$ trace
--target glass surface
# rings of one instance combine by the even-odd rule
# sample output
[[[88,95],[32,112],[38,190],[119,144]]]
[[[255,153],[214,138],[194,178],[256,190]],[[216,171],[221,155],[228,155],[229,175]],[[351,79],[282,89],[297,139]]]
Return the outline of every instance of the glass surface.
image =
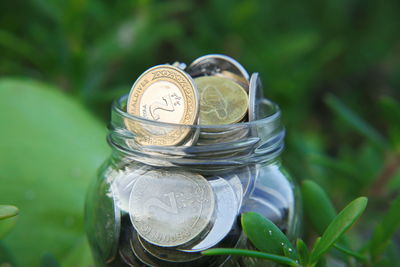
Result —
[[[256,259],[222,256],[202,256],[199,252],[206,249],[218,247],[252,248],[242,231],[240,223],[240,214],[249,211],[255,211],[270,219],[293,240],[298,234],[299,220],[298,195],[292,181],[280,163],[279,156],[283,148],[284,130],[280,121],[280,112],[277,106],[265,99],[261,103],[265,118],[257,121],[227,125],[204,126],[194,125],[190,126],[155,122],[126,114],[126,96],[114,102],[108,142],[113,149],[112,157],[101,167],[98,177],[89,190],[86,203],[86,229],[97,266],[258,266],[266,264]],[[170,133],[186,135],[181,144],[173,146],[151,145],[143,145],[143,140],[150,137],[162,140],[162,136]]]

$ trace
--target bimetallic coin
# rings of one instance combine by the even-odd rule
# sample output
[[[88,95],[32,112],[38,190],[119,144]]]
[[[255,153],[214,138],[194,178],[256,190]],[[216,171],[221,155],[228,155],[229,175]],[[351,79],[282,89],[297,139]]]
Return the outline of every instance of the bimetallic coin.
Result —
[[[246,91],[238,84],[228,79],[212,76],[205,76],[194,79],[200,94],[200,125],[230,124],[238,122],[246,115],[247,109],[248,97]]]
[[[231,185],[223,178],[217,177],[218,178],[209,181],[215,193],[216,197],[216,202],[217,210],[214,222],[210,231],[201,241],[197,243],[180,250],[187,252],[198,252],[212,247],[216,245],[227,236],[227,235],[231,230],[234,224],[238,210],[238,202],[236,198],[235,192]]]
[[[249,80],[249,75],[243,66],[238,62],[232,58],[225,55],[217,54],[211,54],[200,57],[195,60],[188,66],[187,71],[192,77],[195,77],[209,75],[215,75],[224,71],[227,71],[234,74],[244,78],[245,80]]]
[[[158,170],[153,170],[142,175],[135,183],[132,189],[129,206],[131,222],[140,236],[147,241],[158,246],[171,247],[184,245],[190,242],[199,235],[208,230],[208,226],[214,211],[214,207],[215,203],[213,190],[208,182],[203,176],[183,171],[176,171],[170,170],[166,171]]]
[[[188,125],[192,125],[197,121],[199,110],[199,99],[196,86],[190,76],[180,69],[171,65],[160,65],[151,68],[142,74],[135,82],[128,97],[127,112],[133,115],[142,117],[146,119],[155,121]],[[190,131],[190,127],[161,127],[148,123],[135,121],[131,119],[126,119],[125,123],[128,129],[137,134],[136,142],[143,145],[176,145],[186,138]]]

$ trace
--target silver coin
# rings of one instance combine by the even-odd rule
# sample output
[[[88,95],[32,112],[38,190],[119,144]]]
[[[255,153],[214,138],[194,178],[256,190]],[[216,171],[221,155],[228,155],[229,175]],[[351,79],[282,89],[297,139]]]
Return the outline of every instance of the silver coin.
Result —
[[[129,228],[133,228],[128,226],[126,230],[126,232],[121,235],[121,239],[119,251],[119,254],[121,258],[127,265],[135,267],[144,266],[144,264],[137,258],[132,250],[131,245],[132,231],[128,230]]]
[[[249,80],[249,75],[243,66],[238,62],[232,58],[225,55],[217,54],[210,54],[198,58],[195,60],[188,66],[186,71],[193,77],[208,75],[214,75],[221,72],[226,71],[230,72],[237,75],[242,76],[245,80]]]
[[[234,189],[237,201],[238,213],[242,205],[243,195],[244,194],[242,181],[241,180],[238,175],[234,174],[227,177],[224,177],[229,183],[232,187]]]
[[[262,118],[263,113],[260,104],[259,106],[259,101],[260,101],[264,98],[263,89],[262,83],[260,78],[259,73],[253,73],[251,76],[250,80],[249,89],[249,100],[248,117],[249,121],[254,121]]]
[[[231,230],[236,218],[238,209],[238,203],[236,197],[235,192],[231,185],[223,178],[218,177],[213,180],[209,180],[210,183],[216,196],[216,216],[211,229],[207,235],[199,242],[195,244],[179,250],[186,252],[198,252],[210,248],[214,246],[224,239]]]
[[[152,244],[146,241],[138,236],[138,239],[142,247],[149,253],[153,256],[161,260],[167,261],[170,262],[188,262],[196,260],[202,257],[203,256],[199,253],[193,253],[183,252],[178,250],[174,248],[170,248],[160,247]]]
[[[188,243],[208,229],[214,210],[215,203],[213,190],[208,182],[203,176],[184,171],[162,170],[154,170],[147,172],[137,179],[132,189],[129,203],[130,217],[133,225],[140,236],[147,241],[158,246],[169,247],[179,246]]]
[[[141,245],[138,239],[138,236],[136,232],[132,232],[132,237],[130,240],[131,251],[134,253],[135,257],[139,259],[140,261],[148,266],[163,266],[163,261],[160,260],[154,257],[145,250],[144,249]]]

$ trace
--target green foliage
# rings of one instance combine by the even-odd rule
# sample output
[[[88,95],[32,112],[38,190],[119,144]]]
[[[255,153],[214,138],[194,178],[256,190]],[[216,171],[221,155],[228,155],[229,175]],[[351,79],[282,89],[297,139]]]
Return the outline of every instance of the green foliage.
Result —
[[[365,210],[367,203],[367,198],[363,197],[359,197],[347,205],[331,222],[323,233],[321,237],[317,238],[310,254],[308,248],[302,240],[298,240],[296,244],[296,250],[291,244],[284,235],[271,221],[256,213],[252,212],[242,214],[242,226],[247,236],[254,246],[260,250],[268,253],[266,254],[253,252],[248,250],[234,249],[211,249],[204,252],[205,255],[224,255],[228,254],[245,256],[250,257],[257,257],[293,266],[315,266],[320,260],[320,259],[343,235],[357,220]],[[286,251],[290,251],[290,255],[286,255]],[[285,247],[288,249],[281,249]]]
[[[400,218],[399,214],[400,208],[400,194],[394,201],[389,209],[383,218],[383,220],[376,227],[369,245],[370,252],[373,260],[375,261],[379,260],[379,258],[383,253],[391,241],[393,236],[400,227]]]
[[[228,249],[216,248],[214,249],[207,250],[203,252],[202,253],[202,254],[210,256],[217,255],[235,255],[247,257],[252,257],[264,259],[291,266],[298,266],[297,262],[289,257],[283,256],[262,252],[255,251],[251,250],[241,249]]]
[[[305,209],[306,214],[313,226],[317,233],[321,235],[336,216],[336,212],[334,207],[329,198],[323,189],[314,182],[309,180],[303,182],[301,187],[302,193]]]
[[[338,214],[327,228],[321,237],[320,241],[316,244],[311,252],[310,257],[310,263],[314,264],[318,261],[321,256],[327,252],[329,248],[333,246],[346,231],[352,226],[365,210],[367,203],[367,199],[364,197],[360,197],[353,201],[347,206]]]
[[[83,203],[87,184],[94,176],[96,170],[107,155],[108,151],[104,141],[106,129],[76,102],[50,86],[37,82],[28,80],[2,79],[0,83],[0,120],[3,125],[0,142],[0,151],[7,151],[0,159],[0,203],[9,203],[17,206],[20,210],[17,223],[12,231],[4,238],[4,243],[14,255],[17,266],[39,266],[43,256],[48,254],[59,260],[66,256],[76,243],[84,236],[83,227]]]
[[[242,214],[241,219],[242,226],[244,231],[247,236],[251,241],[256,248],[264,252],[281,255],[285,255],[284,250],[285,247],[291,250],[292,252],[291,254],[286,256],[296,259],[298,256],[294,252],[295,251],[292,245],[285,235],[281,231],[276,225],[259,214],[254,212],[250,212]]]

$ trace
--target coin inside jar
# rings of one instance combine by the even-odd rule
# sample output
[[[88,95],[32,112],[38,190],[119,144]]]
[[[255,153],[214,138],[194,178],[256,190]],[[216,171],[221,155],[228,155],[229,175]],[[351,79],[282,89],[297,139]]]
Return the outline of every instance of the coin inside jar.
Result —
[[[207,75],[217,75],[225,71],[229,72],[241,77],[245,80],[249,80],[249,75],[243,66],[239,62],[232,58],[228,56],[220,54],[211,54],[202,56],[193,61],[187,68],[187,72],[193,77],[197,77]]]
[[[194,79],[198,88],[200,96],[200,115],[199,119],[201,125],[207,125],[230,124],[238,122],[243,119],[247,112],[248,97],[246,91],[238,84],[231,80],[224,78],[212,76],[205,76]]]
[[[158,246],[170,247],[174,247],[187,244],[201,234],[208,230],[214,210],[215,203],[213,190],[208,182],[203,176],[184,171],[174,171],[152,170],[139,177],[133,186],[129,201],[130,217],[133,225],[140,236],[148,242]]]
[[[133,115],[142,117],[146,119],[155,121],[188,125],[193,125],[197,121],[199,110],[199,99],[197,89],[192,79],[188,74],[177,67],[170,65],[160,65],[151,68],[142,74],[135,82],[128,97],[127,112]],[[183,141],[190,133],[190,127],[172,127],[168,129],[165,127],[159,127],[126,119],[125,123],[128,129],[137,134],[136,141],[143,145],[176,145]]]

